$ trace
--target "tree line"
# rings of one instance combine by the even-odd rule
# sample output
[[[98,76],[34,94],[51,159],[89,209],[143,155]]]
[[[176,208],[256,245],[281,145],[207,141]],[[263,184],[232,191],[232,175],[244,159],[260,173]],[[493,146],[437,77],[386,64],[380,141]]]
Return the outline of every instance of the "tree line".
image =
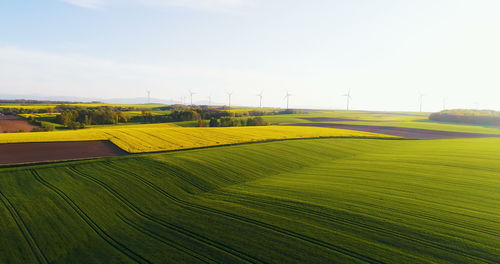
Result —
[[[212,118],[220,118],[226,116],[231,116],[230,112],[215,109],[201,108],[194,109],[178,110],[173,110],[171,113],[163,115],[155,115],[150,111],[142,111],[141,115],[133,117],[129,120],[132,122],[155,123],[172,122],[193,121],[204,120],[208,120]]]
[[[491,110],[478,110],[458,109],[453,110],[446,110],[436,113],[430,115],[429,119],[433,121],[444,122],[463,123],[468,124],[485,125],[500,126],[500,112]]]
[[[164,115],[154,115],[149,111],[143,111],[141,116],[132,117],[131,121],[140,121],[146,123],[178,122],[189,121],[197,121],[199,127],[204,127],[208,126],[213,127],[247,126],[257,126],[268,125],[261,116],[251,117],[245,118],[239,117],[234,113],[217,109],[199,108],[194,109],[182,110],[175,110],[168,114]],[[209,119],[209,122],[205,121]]]
[[[95,109],[79,108],[73,108],[64,110],[58,115],[55,118],[56,123],[63,125],[71,129],[79,129],[89,125],[115,124],[128,122],[129,118],[124,112],[115,110],[109,107],[99,107]]]
[[[243,118],[233,117],[225,116],[227,117],[222,117],[218,119],[214,117],[209,120],[208,125],[210,127],[224,127],[245,126],[263,126],[270,125],[266,122],[265,122],[263,118],[259,116],[253,117]],[[198,126],[201,127],[207,126],[206,122],[203,120],[199,120],[198,122]]]

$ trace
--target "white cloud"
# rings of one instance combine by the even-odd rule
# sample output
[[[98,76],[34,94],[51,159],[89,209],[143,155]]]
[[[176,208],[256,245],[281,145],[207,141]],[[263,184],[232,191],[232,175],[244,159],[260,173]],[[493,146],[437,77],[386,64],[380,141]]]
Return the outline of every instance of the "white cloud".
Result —
[[[255,0],[121,0],[123,1],[115,0],[60,0],[71,4],[86,8],[97,9],[124,3],[149,7],[160,7],[164,8],[173,7],[178,7],[195,9],[214,10],[231,10],[250,5]]]

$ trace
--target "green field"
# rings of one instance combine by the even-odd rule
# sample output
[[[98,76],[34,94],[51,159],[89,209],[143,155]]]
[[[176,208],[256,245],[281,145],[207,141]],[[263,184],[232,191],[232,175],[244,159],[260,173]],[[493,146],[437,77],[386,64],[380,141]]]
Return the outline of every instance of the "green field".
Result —
[[[473,133],[500,134],[500,127],[462,124],[435,122],[428,120],[428,114],[424,113],[409,113],[387,112],[346,111],[309,111],[303,114],[276,115],[268,116],[264,116],[265,121],[274,124],[314,123],[323,123],[344,124],[357,125],[380,126],[389,126],[411,128],[456,132]],[[307,120],[303,118],[335,118],[352,119],[357,121],[325,121],[323,122]]]
[[[418,141],[361,139],[318,139],[262,143],[167,153],[54,164],[0,169],[0,263],[354,263],[498,263],[500,253],[500,139],[475,139]]]
[[[401,122],[405,122],[427,120],[429,113],[397,112],[381,112],[359,111],[328,110],[303,110],[303,113],[299,114],[285,114],[264,116],[264,119],[268,122],[275,124],[284,124],[306,122],[310,122],[302,118],[335,118],[350,119],[364,121],[382,121]]]
[[[459,124],[441,123],[429,121],[419,121],[397,122],[374,122],[352,121],[342,121],[340,122],[327,122],[325,123],[346,124],[357,125],[380,126],[388,126],[401,127],[423,129],[432,130],[447,131],[454,132],[475,133],[496,134],[500,134],[500,128],[490,127],[486,127],[478,125],[467,125]]]

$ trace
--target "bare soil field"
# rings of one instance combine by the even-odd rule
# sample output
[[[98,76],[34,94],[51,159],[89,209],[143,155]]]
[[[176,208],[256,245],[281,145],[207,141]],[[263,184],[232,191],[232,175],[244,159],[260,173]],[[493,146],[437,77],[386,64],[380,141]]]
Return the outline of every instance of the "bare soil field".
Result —
[[[354,125],[342,124],[315,123],[299,123],[295,124],[288,124],[291,126],[309,126],[344,129],[377,133],[382,134],[402,137],[410,139],[440,139],[463,138],[475,138],[496,137],[500,137],[500,135],[490,134],[471,133],[455,132],[422,129],[410,128],[383,126]]]
[[[32,131],[32,129],[38,127],[29,123],[28,121],[21,117],[13,115],[0,115],[0,133],[24,132],[28,132]]]
[[[24,143],[0,144],[0,165],[17,164],[56,161],[81,159],[90,158],[128,155],[127,153],[108,141],[81,141],[79,142],[55,142],[33,143]]]

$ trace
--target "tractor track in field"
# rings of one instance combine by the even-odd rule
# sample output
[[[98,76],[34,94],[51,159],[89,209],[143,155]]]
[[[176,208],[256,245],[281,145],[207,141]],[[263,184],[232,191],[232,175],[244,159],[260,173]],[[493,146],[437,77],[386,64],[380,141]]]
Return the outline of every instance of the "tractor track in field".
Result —
[[[25,240],[32,252],[34,257],[38,263],[43,264],[47,264],[49,263],[48,259],[39,246],[33,236],[27,224],[25,223],[20,214],[11,201],[0,191],[0,199],[6,208],[9,212],[16,225],[23,236]]]
[[[69,196],[55,186],[46,181],[40,176],[36,170],[30,170],[36,181],[55,193],[69,205],[80,217],[95,233],[105,241],[112,247],[132,260],[137,263],[144,263],[153,264],[151,262],[134,252],[123,244],[118,241],[107,233],[88,216]]]
[[[205,244],[205,246],[217,249],[245,262],[252,263],[266,263],[258,259],[245,253],[232,248],[221,243],[210,239],[164,220],[160,218],[145,212],[127,199],[122,195],[105,183],[100,180],[79,171],[73,167],[68,167],[76,174],[100,186],[121,202],[124,206],[136,214],[146,219],[182,235],[200,243]]]
[[[491,261],[477,256],[464,254],[464,252],[447,246],[424,239],[420,239],[402,234],[391,230],[361,223],[354,223],[348,219],[344,219],[333,214],[321,213],[325,211],[332,211],[332,209],[326,207],[320,206],[322,212],[307,209],[304,207],[295,206],[290,204],[296,204],[297,202],[290,200],[285,200],[273,197],[273,202],[270,202],[261,198],[260,199],[254,196],[250,195],[231,192],[230,194],[226,193],[218,193],[215,195],[230,197],[229,202],[234,202],[234,198],[238,199],[238,203],[243,203],[249,205],[255,205],[257,202],[267,207],[265,208],[271,207],[280,208],[295,212],[298,214],[308,214],[320,218],[327,222],[338,223],[356,228],[362,228],[369,231],[381,233],[420,244],[424,246],[429,246],[440,249],[447,252],[457,254],[478,261],[487,262]]]
[[[385,192],[367,191],[376,194],[382,194],[387,195],[392,197],[396,199],[402,199],[412,201],[419,201],[435,205],[451,207],[472,211],[478,212],[483,214],[494,215],[489,212],[453,205],[445,203],[439,203],[434,201],[430,199],[417,199],[405,196],[400,195],[388,194]],[[481,229],[474,226],[463,224],[447,222],[446,224],[464,229],[475,231],[475,232],[487,234],[493,236],[500,236],[500,233],[492,231],[488,229]],[[414,214],[411,216],[415,217],[433,221],[438,222],[442,222],[442,220],[430,216],[425,214]],[[386,210],[390,211],[394,209],[392,209],[375,205],[371,205]],[[375,170],[363,170],[356,168],[356,171],[367,172],[372,172]],[[362,184],[358,183],[358,186],[363,186],[370,187],[370,184]],[[451,213],[460,214],[456,212],[448,209],[446,212]],[[303,173],[306,175],[316,175],[312,173],[309,174]],[[396,189],[387,189],[390,190],[398,190]],[[500,223],[500,222],[495,221],[495,223]],[[419,164],[418,162],[414,164]]]
[[[176,249],[194,258],[199,260],[204,263],[217,263],[217,262],[202,255],[201,255],[194,251],[181,245],[181,244],[177,243],[173,240],[160,235],[145,228],[127,218],[121,213],[117,213],[117,216],[126,224],[137,231],[137,232],[145,234],[150,237],[158,241],[163,243],[168,246]]]
[[[456,227],[463,229],[475,231],[475,232],[487,234],[491,236],[496,237],[499,235],[491,232],[490,230],[478,229],[477,228],[473,226],[456,223],[447,222],[443,222],[442,219],[431,216],[428,214],[424,214],[422,213],[418,214],[416,213],[398,212],[398,214],[426,220],[429,221],[440,223],[444,223],[444,224]],[[384,210],[389,212],[393,212],[394,214],[394,208],[391,208],[374,204],[357,202],[359,203],[355,204],[351,204],[367,208],[376,208]],[[268,190],[275,191],[272,189],[266,189]],[[260,187],[260,188],[265,189],[264,187]]]
[[[125,171],[112,165],[117,171],[119,171],[127,175],[131,175],[142,183],[183,207],[191,210],[196,209],[201,211],[208,212],[238,221],[253,225],[300,240],[337,252],[349,257],[369,263],[377,263],[382,264],[383,262],[378,260],[358,253],[339,246],[334,245],[324,241],[320,240],[289,230],[246,217],[216,209],[196,204],[182,200],[170,194],[159,187],[155,184],[134,173]]]

